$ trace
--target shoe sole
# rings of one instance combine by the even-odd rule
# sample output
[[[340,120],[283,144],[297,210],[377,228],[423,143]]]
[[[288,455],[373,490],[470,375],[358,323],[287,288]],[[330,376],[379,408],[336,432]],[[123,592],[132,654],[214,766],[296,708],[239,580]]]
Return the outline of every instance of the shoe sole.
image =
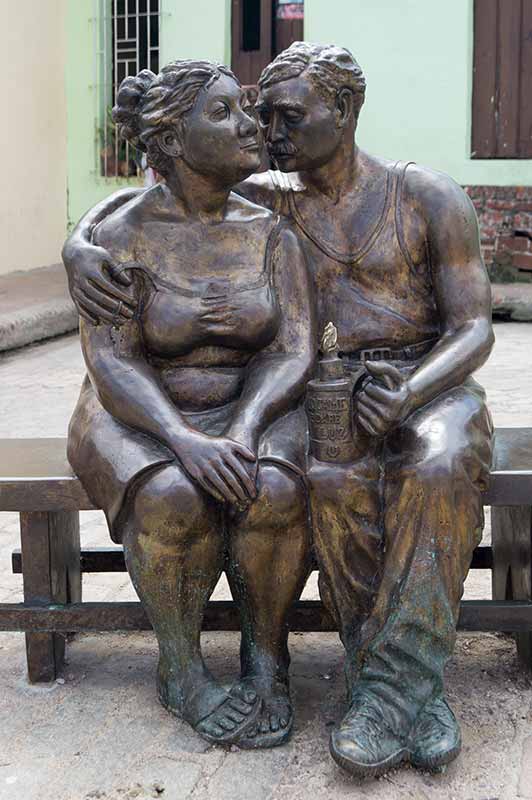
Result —
[[[417,769],[429,771],[437,771],[450,763],[457,758],[461,751],[461,742],[454,747],[437,756],[431,757],[420,757],[416,758],[415,753],[410,752],[410,763]]]
[[[336,752],[331,741],[329,747],[333,760],[341,767],[355,776],[365,778],[378,777],[408,759],[409,753],[407,749],[403,748],[380,762],[373,764],[368,764],[357,762],[347,758]]]

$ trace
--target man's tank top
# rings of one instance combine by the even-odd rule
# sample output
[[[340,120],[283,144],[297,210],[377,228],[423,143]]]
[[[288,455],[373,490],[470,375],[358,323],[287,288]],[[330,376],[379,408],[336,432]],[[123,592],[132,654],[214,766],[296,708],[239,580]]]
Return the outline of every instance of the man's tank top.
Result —
[[[350,252],[340,252],[320,238],[298,209],[297,194],[290,181],[290,175],[271,171],[271,178],[278,191],[279,201],[277,211],[282,215],[291,217],[300,232],[300,237],[316,287],[320,330],[330,321],[338,327],[339,346],[342,351],[349,352],[368,347],[391,346],[405,346],[439,336],[438,314],[433,291],[428,250],[421,263],[415,264],[405,243],[402,197],[403,184],[408,163],[399,162],[388,168],[387,179],[381,214],[372,224],[365,240],[357,249]]]

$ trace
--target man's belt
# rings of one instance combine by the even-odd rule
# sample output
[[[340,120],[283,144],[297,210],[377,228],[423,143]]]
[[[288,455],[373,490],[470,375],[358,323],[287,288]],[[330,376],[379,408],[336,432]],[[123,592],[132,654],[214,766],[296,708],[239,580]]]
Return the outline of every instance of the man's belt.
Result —
[[[342,352],[342,357],[350,361],[362,362],[369,361],[392,361],[396,360],[403,361],[414,361],[426,354],[432,349],[438,340],[438,337],[417,343],[398,348],[384,347],[368,348],[350,352]]]

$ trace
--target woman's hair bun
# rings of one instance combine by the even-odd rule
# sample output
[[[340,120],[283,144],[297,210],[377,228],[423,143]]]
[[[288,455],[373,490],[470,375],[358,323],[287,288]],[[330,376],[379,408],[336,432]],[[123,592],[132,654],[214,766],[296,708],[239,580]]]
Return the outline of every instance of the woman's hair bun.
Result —
[[[121,83],[116,98],[116,103],[112,110],[113,121],[119,126],[119,134],[137,148],[145,151],[146,147],[140,139],[140,121],[139,108],[143,98],[156,78],[156,74],[145,68],[135,76],[126,77]]]

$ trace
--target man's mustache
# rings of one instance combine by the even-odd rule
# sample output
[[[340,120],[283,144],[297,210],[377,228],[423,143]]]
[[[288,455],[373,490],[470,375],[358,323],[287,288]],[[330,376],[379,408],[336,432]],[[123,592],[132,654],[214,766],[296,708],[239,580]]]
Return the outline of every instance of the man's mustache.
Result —
[[[289,141],[284,143],[273,144],[271,143],[267,143],[267,147],[268,151],[272,156],[281,155],[295,155],[297,152],[297,147]]]

